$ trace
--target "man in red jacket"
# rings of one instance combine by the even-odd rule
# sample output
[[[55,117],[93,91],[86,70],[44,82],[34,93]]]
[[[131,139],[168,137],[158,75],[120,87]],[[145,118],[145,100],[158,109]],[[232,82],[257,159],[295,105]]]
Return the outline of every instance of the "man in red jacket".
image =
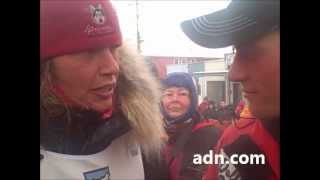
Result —
[[[241,118],[235,125],[230,127],[225,130],[216,147],[215,152],[223,155],[226,159],[230,159],[236,155],[262,154],[265,158],[265,164],[259,164],[223,163],[216,162],[209,166],[205,179],[247,179],[258,180],[280,179],[279,147],[280,98],[280,4],[279,0],[253,0],[249,1],[243,0],[233,0],[227,8],[216,12],[183,22],[181,27],[185,33],[191,40],[200,45],[209,48],[219,48],[233,45],[236,50],[235,58],[230,70],[229,75],[230,80],[242,83],[244,96],[248,100],[250,112],[257,118]]]

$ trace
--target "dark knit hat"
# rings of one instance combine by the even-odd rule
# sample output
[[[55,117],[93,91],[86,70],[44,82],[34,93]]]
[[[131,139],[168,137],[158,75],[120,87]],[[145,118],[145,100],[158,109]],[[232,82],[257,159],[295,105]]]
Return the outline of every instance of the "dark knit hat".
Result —
[[[162,81],[162,83],[165,88],[174,87],[183,87],[189,90],[191,95],[190,99],[191,101],[190,106],[186,114],[185,113],[182,117],[176,118],[171,118],[162,108],[162,112],[167,122],[167,124],[174,124],[183,122],[189,120],[196,112],[198,101],[196,89],[194,82],[191,75],[187,73],[181,72],[177,72],[175,73],[170,73],[167,77],[167,78]]]

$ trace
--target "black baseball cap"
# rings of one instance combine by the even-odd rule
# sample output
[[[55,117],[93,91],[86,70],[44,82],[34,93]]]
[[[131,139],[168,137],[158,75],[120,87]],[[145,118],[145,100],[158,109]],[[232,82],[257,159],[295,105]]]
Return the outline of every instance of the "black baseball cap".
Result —
[[[201,46],[209,48],[220,48],[232,45],[238,45],[257,38],[273,30],[280,28],[280,0],[232,0],[228,7],[219,11],[182,22],[181,27],[184,33],[194,42]]]

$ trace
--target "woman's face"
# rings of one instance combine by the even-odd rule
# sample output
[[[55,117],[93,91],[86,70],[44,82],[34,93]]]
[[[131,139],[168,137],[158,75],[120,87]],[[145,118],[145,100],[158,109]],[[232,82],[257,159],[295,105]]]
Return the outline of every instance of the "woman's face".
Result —
[[[104,48],[85,52],[60,56],[53,59],[52,64],[53,81],[55,86],[62,90],[65,96],[70,99],[78,105],[100,112],[102,112],[112,107],[112,99],[117,81],[119,70],[119,65],[116,50],[116,48]]]
[[[172,118],[176,118],[181,116],[185,114],[188,110],[190,106],[190,93],[188,89],[181,87],[171,87],[164,90],[162,98],[162,105],[164,109],[169,115]]]

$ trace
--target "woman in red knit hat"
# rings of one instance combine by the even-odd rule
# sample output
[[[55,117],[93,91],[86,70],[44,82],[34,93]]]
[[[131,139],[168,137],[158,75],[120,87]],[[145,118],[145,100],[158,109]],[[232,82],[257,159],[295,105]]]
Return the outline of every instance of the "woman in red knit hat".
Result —
[[[152,159],[158,156],[162,143],[162,136],[164,132],[158,103],[160,98],[158,90],[158,85],[142,59],[123,45],[121,34],[116,14],[110,2],[106,0],[41,0],[40,38],[41,42],[40,77],[41,81],[40,88],[40,112],[41,116],[40,139],[41,179],[82,179],[86,180],[99,179],[165,179],[158,174],[165,175],[157,165],[152,165],[158,171],[152,172],[150,164]]]

